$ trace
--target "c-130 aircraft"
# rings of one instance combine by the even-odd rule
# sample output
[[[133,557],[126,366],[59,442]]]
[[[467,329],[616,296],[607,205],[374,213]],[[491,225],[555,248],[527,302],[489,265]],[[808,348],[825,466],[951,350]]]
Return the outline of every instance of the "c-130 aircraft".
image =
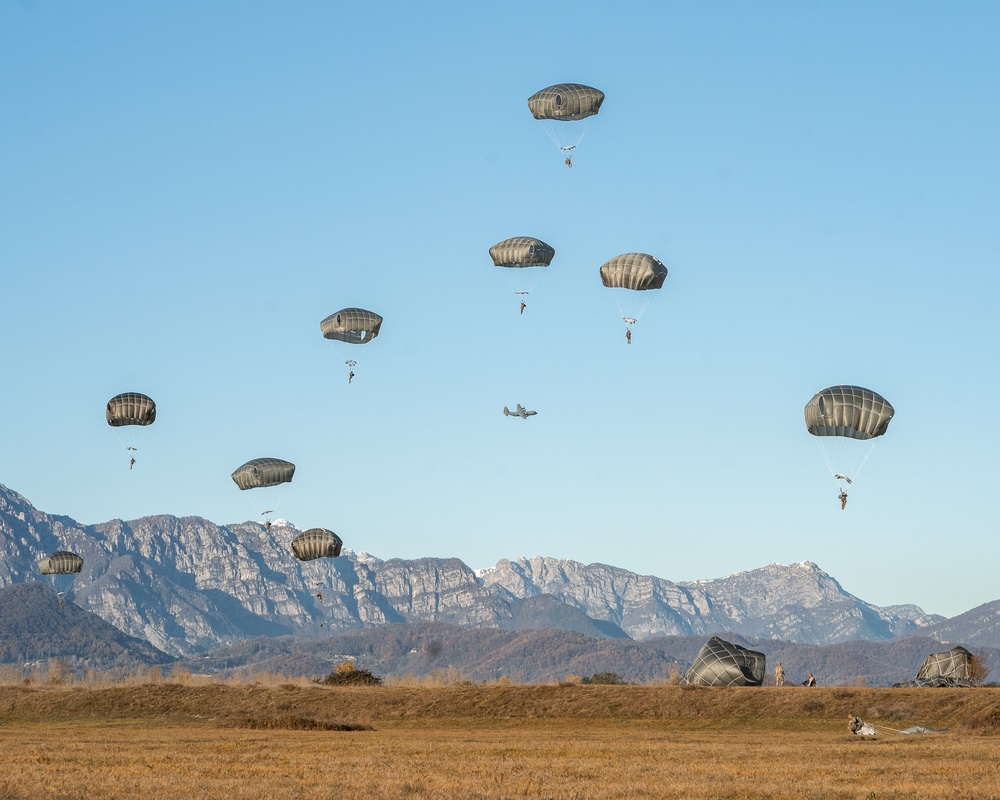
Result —
[[[537,415],[537,411],[527,410],[520,404],[517,404],[516,410],[512,412],[505,405],[503,412],[505,416],[512,416],[519,417],[526,420],[529,416]]]

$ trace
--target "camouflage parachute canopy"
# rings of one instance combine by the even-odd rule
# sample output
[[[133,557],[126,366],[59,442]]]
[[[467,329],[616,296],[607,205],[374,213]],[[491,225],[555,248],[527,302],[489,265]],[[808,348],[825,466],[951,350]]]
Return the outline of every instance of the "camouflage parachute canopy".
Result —
[[[106,419],[109,425],[116,427],[133,425],[142,426],[147,426],[153,423],[156,417],[156,409],[155,402],[147,395],[135,392],[127,392],[115,396],[107,402],[106,413]]]
[[[307,561],[322,558],[337,558],[341,553],[343,543],[339,536],[331,531],[321,528],[313,528],[305,531],[291,541],[291,547],[294,555],[298,560]]]
[[[713,636],[702,647],[682,682],[685,685],[726,686],[762,686],[765,670],[765,654],[748,649]]]
[[[813,396],[804,409],[805,423],[809,433],[816,436],[838,436],[861,440],[867,440],[884,434],[894,414],[894,409],[882,396],[866,388],[848,385],[837,385],[822,390]]]
[[[963,680],[972,679],[972,664],[974,656],[970,651],[961,646],[956,646],[948,652],[932,654],[927,657],[922,664],[916,676],[917,680],[942,677]]]
[[[67,551],[57,551],[39,560],[38,567],[41,574],[46,575],[59,575],[80,573],[85,560],[77,554]]]
[[[352,344],[365,344],[378,336],[383,317],[373,312],[359,308],[344,308],[332,314],[321,321],[321,330],[324,337],[328,339],[342,341]]]
[[[627,253],[615,257],[604,263],[600,268],[601,279],[604,286],[610,288],[619,288],[639,291],[657,289],[661,288],[667,275],[667,268],[655,257],[642,253]]]
[[[512,268],[539,267],[548,267],[556,252],[551,246],[536,238],[524,236],[519,236],[506,239],[490,247],[489,252],[494,266]]]
[[[274,486],[291,481],[296,467],[293,463],[284,460],[272,458],[258,458],[247,462],[234,471],[231,476],[234,481],[241,490]]]
[[[597,114],[605,98],[604,92],[582,84],[565,83],[547,87],[533,94],[527,102],[534,119],[545,120],[570,121],[580,120]]]

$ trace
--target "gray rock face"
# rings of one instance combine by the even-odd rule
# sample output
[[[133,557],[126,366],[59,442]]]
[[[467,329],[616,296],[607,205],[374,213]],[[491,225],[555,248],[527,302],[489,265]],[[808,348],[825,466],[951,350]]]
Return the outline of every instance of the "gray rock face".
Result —
[[[914,606],[897,606],[887,610],[872,606],[845,592],[834,579],[811,562],[788,565],[776,564],[718,579],[678,583],[601,564],[584,565],[577,562],[548,558],[519,559],[515,561],[503,560],[482,575],[486,585],[498,585],[519,599],[549,593],[596,619],[617,623],[635,640],[668,635],[697,635],[729,630],[750,637],[774,638],[803,643],[826,644],[852,640],[879,640],[904,635],[940,620]]]
[[[469,627],[515,628],[572,625],[578,630],[589,625],[581,613],[597,623],[589,629],[620,637],[622,630],[634,639],[723,632],[817,644],[860,639],[891,639],[943,621],[911,605],[880,609],[846,593],[834,579],[811,563],[769,566],[715,580],[678,583],[609,566],[552,558],[505,560],[478,574],[458,559],[385,560],[346,549],[343,557],[299,563],[288,546],[299,530],[276,524],[269,530],[254,522],[220,526],[199,517],[158,516],[86,526],[38,511],[23,497],[0,484],[0,586],[41,579],[34,562],[49,552],[66,548],[84,556],[85,564],[73,587],[73,601],[123,631],[175,656],[188,655],[257,636],[376,626],[391,622],[446,622]],[[558,602],[530,603],[530,614],[524,603],[546,595]]]

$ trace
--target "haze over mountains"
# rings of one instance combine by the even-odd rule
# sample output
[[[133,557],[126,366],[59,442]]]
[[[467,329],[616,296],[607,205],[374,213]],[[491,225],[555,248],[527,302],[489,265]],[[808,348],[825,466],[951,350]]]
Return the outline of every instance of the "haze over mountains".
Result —
[[[36,559],[60,548],[78,552],[86,561],[73,589],[73,602],[124,632],[176,657],[191,656],[260,636],[331,633],[398,623],[445,623],[462,628],[487,628],[513,632],[553,627],[597,639],[647,640],[731,632],[752,638],[821,646],[852,641],[889,641],[913,635],[983,647],[1000,647],[1000,600],[946,621],[911,604],[880,608],[851,595],[815,564],[772,565],[718,579],[678,583],[609,566],[554,558],[506,559],[479,573],[455,558],[383,559],[352,551],[337,559],[303,563],[293,558],[288,545],[299,531],[276,524],[269,532],[257,522],[221,525],[196,517],[156,516],[89,526],[36,510],[24,497],[0,484],[0,587],[39,580]]]

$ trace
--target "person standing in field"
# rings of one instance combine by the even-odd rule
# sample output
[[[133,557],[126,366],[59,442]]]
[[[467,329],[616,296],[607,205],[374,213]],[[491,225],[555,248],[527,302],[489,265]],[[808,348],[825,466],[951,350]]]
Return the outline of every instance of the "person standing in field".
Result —
[[[774,671],[775,677],[776,686],[784,686],[784,671],[780,661],[779,661],[776,666]]]

